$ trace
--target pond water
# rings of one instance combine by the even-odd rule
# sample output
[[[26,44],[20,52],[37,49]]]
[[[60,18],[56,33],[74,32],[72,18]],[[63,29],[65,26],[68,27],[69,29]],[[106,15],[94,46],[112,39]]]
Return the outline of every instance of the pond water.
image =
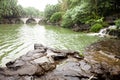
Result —
[[[55,26],[45,25],[37,25],[39,24],[34,25],[20,24],[22,25],[14,24],[1,24],[0,27],[0,66],[4,66],[8,61],[13,60],[26,53],[29,51],[34,49],[34,44],[37,43],[42,44],[46,46],[58,49],[60,49],[75,50],[80,52],[81,53],[82,53],[85,47],[94,42],[98,40],[99,38],[94,36],[90,36],[84,33],[78,32],[73,32],[72,30],[59,27]]]

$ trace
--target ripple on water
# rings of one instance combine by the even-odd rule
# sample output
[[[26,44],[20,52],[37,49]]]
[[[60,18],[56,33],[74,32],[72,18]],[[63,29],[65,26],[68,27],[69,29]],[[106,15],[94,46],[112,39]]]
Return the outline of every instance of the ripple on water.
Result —
[[[87,45],[98,40],[98,38],[93,36],[87,36],[87,35],[83,33],[75,32],[71,31],[71,30],[53,26],[49,26],[33,25],[25,25],[27,24],[21,25],[12,25],[8,24],[10,25],[0,25],[0,60],[1,66],[4,66],[5,63],[16,58],[17,58],[22,55],[29,51],[34,49],[33,46],[35,43],[39,43],[44,45],[47,46],[54,48],[61,49],[66,49],[75,50],[81,52],[82,52]]]

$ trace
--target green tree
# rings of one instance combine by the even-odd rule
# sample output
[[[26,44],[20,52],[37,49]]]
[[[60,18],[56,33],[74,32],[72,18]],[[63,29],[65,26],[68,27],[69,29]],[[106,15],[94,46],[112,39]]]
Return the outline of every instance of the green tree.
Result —
[[[40,17],[40,11],[37,9],[33,7],[27,7],[29,8],[24,8],[24,15],[22,16],[27,17]]]
[[[119,12],[120,8],[120,3],[119,5],[120,1],[118,0],[90,0],[89,3],[91,8],[91,12],[92,11],[97,15],[106,15],[110,14],[114,12]],[[94,4],[94,5],[93,6],[93,4]],[[112,11],[112,12],[111,13],[111,11]]]
[[[58,4],[54,5],[53,5],[47,4],[49,5],[46,5],[44,12],[44,17],[48,20],[50,20],[50,18],[52,15],[60,10],[59,7],[59,5]]]
[[[16,17],[20,16],[20,12],[22,12],[21,9],[22,7],[19,5],[17,5],[17,0],[0,0],[0,17],[3,18],[7,18]]]
[[[90,14],[89,10],[86,10],[87,3],[85,3],[79,6],[77,6],[66,11],[66,13],[64,15],[62,21],[63,19],[62,24],[63,25],[61,26],[66,27],[64,26],[71,27],[75,24],[79,24],[84,23],[91,18],[91,16],[89,17]],[[67,24],[68,23],[70,24]]]
[[[115,25],[117,26],[116,29],[120,29],[120,19],[116,19],[118,20],[115,20]]]
[[[80,5],[82,1],[83,0],[59,0],[59,4],[61,5],[61,9],[62,11],[66,11],[67,10],[75,7],[76,6]]]
[[[50,21],[55,23],[61,21],[62,17],[62,15],[65,13],[63,12],[57,12],[55,13],[50,17]]]

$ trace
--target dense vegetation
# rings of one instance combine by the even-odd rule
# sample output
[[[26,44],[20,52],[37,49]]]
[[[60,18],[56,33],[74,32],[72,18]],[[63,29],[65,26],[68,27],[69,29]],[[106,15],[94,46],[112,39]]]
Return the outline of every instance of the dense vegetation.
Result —
[[[21,7],[20,5],[17,5],[17,0],[0,0],[0,17],[6,18],[11,17],[16,17],[20,16],[21,12],[22,14]]]
[[[94,28],[95,27],[95,29],[97,29],[95,30],[96,33],[96,30],[100,30],[98,28],[102,28],[102,27],[98,26],[98,28],[96,28],[97,27],[96,24],[98,25],[98,24],[102,26],[107,26],[109,24],[103,21],[105,20],[105,17],[109,16],[110,15],[116,14],[119,13],[120,10],[120,4],[119,3],[120,3],[120,1],[119,0],[59,0],[59,3],[55,5],[48,5],[46,6],[44,14],[45,14],[45,18],[48,21],[54,22],[54,23],[59,22],[60,25],[63,27],[72,28],[75,24],[80,25],[80,24],[87,24],[91,26],[94,26],[94,27],[91,27]],[[60,13],[62,13],[61,15]],[[99,23],[97,24],[97,23]],[[91,29],[91,30],[93,30]],[[117,23],[118,24],[118,23]],[[96,26],[96,27],[95,26]]]
[[[59,25],[63,27],[70,28],[75,27],[73,26],[77,24],[80,27],[81,24],[86,24],[90,26],[91,26],[92,29],[89,30],[93,30],[94,27],[95,29],[96,30],[100,30],[97,28],[100,28],[108,26],[108,24],[109,23],[105,22],[105,18],[110,15],[117,14],[119,14],[120,10],[120,1],[118,0],[58,0],[58,4],[54,5],[52,5],[48,4],[45,9],[44,12],[44,13],[32,7],[24,8],[20,5],[17,4],[17,0],[0,0],[0,19],[8,18],[25,17],[39,17],[44,16],[44,20],[48,23],[54,23]],[[119,28],[120,24],[120,20],[118,16],[117,18],[113,19],[115,20],[115,24],[119,27],[116,28]],[[100,24],[102,27],[95,26],[93,25]]]
[[[0,19],[4,18],[2,19],[6,18],[10,18],[23,17],[29,17],[27,16],[32,17],[37,17],[44,16],[41,14],[43,13],[38,10],[32,7],[24,8],[20,5],[17,4],[18,1],[16,0],[0,0]]]
[[[36,9],[33,7],[28,7],[23,9],[24,13],[25,14],[21,16],[30,17],[39,17],[43,16],[42,12],[41,12],[37,9]]]

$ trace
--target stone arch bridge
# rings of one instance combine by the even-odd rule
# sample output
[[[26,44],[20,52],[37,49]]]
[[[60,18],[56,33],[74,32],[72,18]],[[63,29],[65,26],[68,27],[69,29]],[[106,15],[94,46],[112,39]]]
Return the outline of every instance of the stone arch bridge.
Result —
[[[21,21],[25,24],[26,24],[28,20],[32,20],[35,21],[36,24],[40,23],[38,22],[42,20],[42,18],[35,18],[29,17],[27,18],[13,18],[9,19],[10,23],[17,23],[17,21]]]
[[[34,20],[38,25],[39,21],[43,20],[40,18],[20,18],[21,22],[22,20],[25,25],[26,23],[29,19],[30,19]]]

